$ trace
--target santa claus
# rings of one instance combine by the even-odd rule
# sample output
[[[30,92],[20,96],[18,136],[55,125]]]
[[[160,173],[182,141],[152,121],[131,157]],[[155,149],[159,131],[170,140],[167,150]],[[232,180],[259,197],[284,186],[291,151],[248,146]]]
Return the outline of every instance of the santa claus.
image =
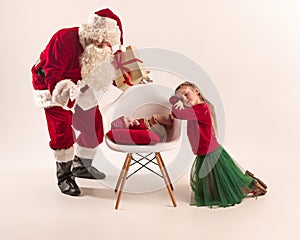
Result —
[[[113,64],[113,54],[112,47],[123,44],[123,33],[120,19],[110,9],[103,9],[90,15],[85,23],[78,27],[62,29],[55,33],[40,56],[39,62],[32,67],[33,84],[36,99],[40,107],[44,108],[50,137],[50,147],[53,151],[56,161],[58,185],[62,193],[74,196],[80,195],[81,191],[75,181],[75,177],[94,179],[103,179],[106,175],[91,165],[95,156],[97,147],[103,140],[103,132],[102,117],[95,92],[104,91],[110,86],[115,78],[115,70]],[[74,128],[78,133],[75,137]]]

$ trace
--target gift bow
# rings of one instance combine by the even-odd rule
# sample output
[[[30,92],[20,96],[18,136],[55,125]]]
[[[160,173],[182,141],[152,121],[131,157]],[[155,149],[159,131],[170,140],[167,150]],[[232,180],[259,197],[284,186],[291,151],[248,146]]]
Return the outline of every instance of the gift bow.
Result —
[[[123,60],[125,56],[124,57],[124,52],[123,52],[120,50],[118,50],[114,55],[114,66],[116,69],[120,69],[120,70],[122,74],[124,79],[123,83],[124,83],[130,86],[134,86],[133,85],[130,81],[131,79],[130,70],[126,65],[136,62],[140,62],[142,63],[144,62],[137,58],[134,58],[124,62]]]

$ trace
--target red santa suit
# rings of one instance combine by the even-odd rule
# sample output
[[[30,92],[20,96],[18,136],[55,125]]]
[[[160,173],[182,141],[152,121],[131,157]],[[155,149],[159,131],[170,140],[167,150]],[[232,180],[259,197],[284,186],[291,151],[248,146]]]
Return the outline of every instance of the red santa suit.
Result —
[[[118,20],[119,34],[109,34],[110,25],[115,19],[106,18],[103,10],[101,18],[95,13],[89,16],[88,23],[78,27],[68,28],[62,29],[55,33],[43,52],[41,53],[39,61],[32,69],[33,81],[32,81],[36,96],[39,106],[45,108],[45,112],[47,121],[50,138],[50,147],[54,150],[54,154],[57,161],[68,161],[73,159],[74,155],[74,149],[73,145],[76,141],[76,147],[75,152],[77,156],[84,158],[93,158],[95,154],[95,149],[103,140],[103,132],[102,117],[98,107],[96,98],[91,84],[82,84],[79,86],[79,80],[83,80],[81,74],[81,65],[80,60],[86,46],[85,45],[84,39],[88,37],[100,41],[104,40],[110,43],[111,45],[122,42],[122,31],[121,24]],[[97,81],[104,81],[106,84],[113,81],[114,77],[112,69],[107,71],[103,68],[113,68],[113,63],[109,62],[101,68],[106,73],[102,73],[98,76]],[[81,87],[81,93],[79,99],[76,100],[70,99],[70,89]],[[103,34],[94,31],[94,29],[102,29]],[[98,92],[104,84],[98,84],[97,88]],[[79,131],[76,138],[73,128]],[[73,111],[69,110],[73,107]]]
[[[54,151],[54,155],[56,160],[58,185],[62,193],[77,197],[81,192],[75,181],[75,177],[94,179],[103,179],[106,175],[93,167],[92,162],[96,152],[96,148],[103,140],[103,132],[102,117],[98,107],[96,93],[103,91],[115,80],[115,70],[113,63],[112,45],[122,44],[122,26],[119,18],[109,9],[103,9],[90,15],[86,23],[78,27],[62,29],[55,33],[40,56],[40,62],[32,67],[33,85],[37,101],[45,110],[50,139],[50,146]],[[73,130],[77,130],[77,135]]]

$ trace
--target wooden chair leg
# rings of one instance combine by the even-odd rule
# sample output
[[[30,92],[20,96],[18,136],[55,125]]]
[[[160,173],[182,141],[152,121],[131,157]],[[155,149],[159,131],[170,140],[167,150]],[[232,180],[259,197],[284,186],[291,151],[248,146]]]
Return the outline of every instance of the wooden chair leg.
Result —
[[[125,172],[127,161],[127,159],[130,157],[131,159],[131,154],[129,157],[129,154],[127,154],[127,155],[124,162],[122,169],[120,174],[115,188],[115,192],[116,192],[120,189],[119,188],[121,181],[123,178]]]
[[[173,186],[171,186],[172,184],[167,172],[163,161],[161,156],[159,152],[154,154],[156,155],[155,156],[157,160],[157,162],[159,166],[162,173],[164,179],[164,176],[168,177],[166,178],[167,180],[166,184],[170,185],[170,186],[173,191]]]
[[[161,161],[162,163],[162,165],[166,174],[167,177],[170,184],[170,186],[173,192],[174,190],[174,188],[169,176],[169,175],[163,161]],[[161,153],[156,153],[159,154],[160,157],[162,159],[161,155],[160,154]]]
[[[128,172],[130,165],[131,160],[132,158],[132,154],[130,153],[128,153],[124,164],[125,166],[124,172],[122,177],[120,181],[121,181],[121,185],[118,195],[115,207],[115,209],[118,209],[119,204],[123,190],[125,183]],[[122,170],[123,172],[123,169]],[[122,172],[121,173],[122,175]]]
[[[162,173],[166,186],[172,201],[174,207],[178,206],[177,205],[171,188],[169,178],[168,180],[167,174],[165,170],[163,161],[161,157],[160,153],[155,153],[156,158],[160,169]]]

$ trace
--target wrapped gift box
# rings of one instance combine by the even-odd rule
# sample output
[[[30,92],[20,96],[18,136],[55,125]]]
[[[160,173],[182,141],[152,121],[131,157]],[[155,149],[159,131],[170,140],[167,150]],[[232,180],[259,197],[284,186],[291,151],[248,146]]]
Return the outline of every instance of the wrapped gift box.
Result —
[[[131,46],[127,46],[125,52],[118,51],[115,55],[115,60],[116,76],[115,82],[116,86],[122,90],[124,90],[132,86],[137,84],[144,83],[150,80],[148,76],[148,72],[145,68],[143,63],[141,59],[139,58],[137,50],[133,47]]]

